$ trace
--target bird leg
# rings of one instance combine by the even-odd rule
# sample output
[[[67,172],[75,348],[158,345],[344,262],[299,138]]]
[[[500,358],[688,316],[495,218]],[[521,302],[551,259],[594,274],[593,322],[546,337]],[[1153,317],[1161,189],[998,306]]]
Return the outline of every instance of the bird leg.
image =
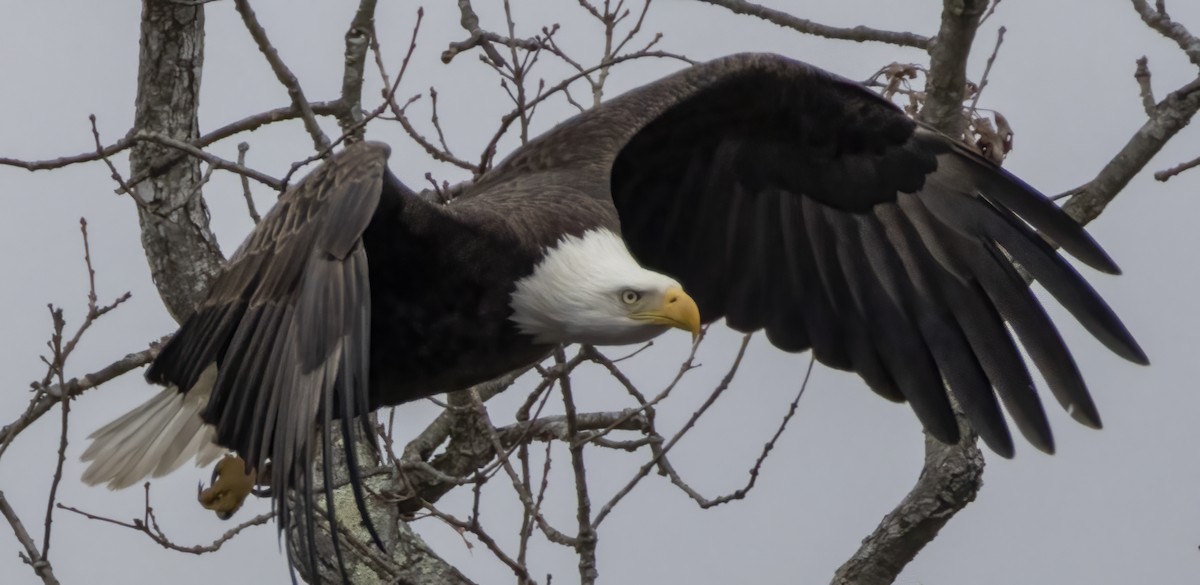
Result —
[[[256,470],[252,469],[248,470],[245,462],[239,456],[227,455],[216,464],[213,470],[209,487],[204,488],[202,484],[198,485],[198,500],[204,508],[214,511],[220,519],[227,520],[243,505],[246,497],[252,493],[260,495],[255,486]]]

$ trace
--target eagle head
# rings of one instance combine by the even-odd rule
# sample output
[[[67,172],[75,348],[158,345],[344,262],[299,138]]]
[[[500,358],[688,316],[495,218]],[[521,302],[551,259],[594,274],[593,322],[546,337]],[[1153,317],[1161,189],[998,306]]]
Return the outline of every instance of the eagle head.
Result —
[[[512,319],[522,332],[533,337],[536,342],[551,344],[580,343],[599,345],[617,345],[646,342],[671,328],[684,329],[698,336],[701,324],[698,306],[675,279],[644,268],[633,258],[620,236],[607,229],[593,229],[579,236],[566,235],[548,249],[531,274],[518,281],[512,294]]]

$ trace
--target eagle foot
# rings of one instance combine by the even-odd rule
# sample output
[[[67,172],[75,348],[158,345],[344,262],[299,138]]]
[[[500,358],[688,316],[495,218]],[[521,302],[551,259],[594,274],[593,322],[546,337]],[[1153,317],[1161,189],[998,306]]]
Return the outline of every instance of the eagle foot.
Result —
[[[202,483],[198,485],[198,500],[204,508],[214,511],[220,519],[227,520],[240,509],[249,494],[261,495],[255,485],[256,471],[252,469],[247,472],[246,463],[239,457],[232,455],[225,455],[213,469],[209,487],[205,488]]]

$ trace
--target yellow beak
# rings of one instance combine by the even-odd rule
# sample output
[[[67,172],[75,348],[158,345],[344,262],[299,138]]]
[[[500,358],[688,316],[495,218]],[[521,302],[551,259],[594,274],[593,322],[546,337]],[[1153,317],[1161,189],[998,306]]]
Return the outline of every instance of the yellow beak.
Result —
[[[663,294],[663,303],[661,307],[632,315],[635,318],[692,332],[693,340],[699,336],[701,325],[701,319],[698,307],[694,300],[679,287],[671,287]]]

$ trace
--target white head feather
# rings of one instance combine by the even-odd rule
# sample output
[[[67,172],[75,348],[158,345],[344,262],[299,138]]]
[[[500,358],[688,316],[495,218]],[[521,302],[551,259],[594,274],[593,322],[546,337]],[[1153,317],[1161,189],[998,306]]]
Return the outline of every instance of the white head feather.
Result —
[[[679,283],[670,277],[642,268],[629,252],[622,238],[605,228],[586,231],[581,237],[566,235],[548,252],[530,275],[518,281],[512,296],[513,320],[521,331],[541,343],[583,343],[599,345],[615,345],[645,342],[665,331],[669,327],[631,318],[631,305],[622,298],[628,290],[636,293],[642,302],[656,302],[669,288],[680,288]]]

